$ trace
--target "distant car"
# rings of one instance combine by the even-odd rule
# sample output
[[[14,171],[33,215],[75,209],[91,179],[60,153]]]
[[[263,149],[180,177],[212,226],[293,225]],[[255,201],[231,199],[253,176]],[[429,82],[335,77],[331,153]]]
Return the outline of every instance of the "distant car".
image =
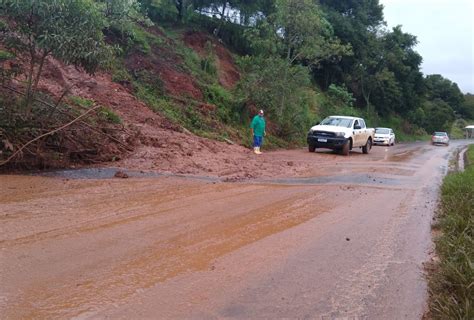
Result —
[[[449,144],[449,137],[447,133],[445,132],[434,132],[432,135],[431,139],[431,143],[434,145],[441,144],[448,146]]]
[[[388,128],[378,127],[379,128],[375,128],[375,131],[374,144],[379,144],[383,145],[392,146],[395,144],[395,135],[392,129]]]

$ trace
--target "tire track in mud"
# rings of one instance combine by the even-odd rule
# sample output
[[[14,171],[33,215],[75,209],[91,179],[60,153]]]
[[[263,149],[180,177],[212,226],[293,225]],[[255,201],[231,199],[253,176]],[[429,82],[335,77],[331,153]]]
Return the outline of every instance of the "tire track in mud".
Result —
[[[282,200],[274,202],[263,201],[262,205],[247,211],[238,210],[237,214],[209,220],[192,230],[182,230],[172,238],[152,241],[123,255],[126,259],[102,270],[94,271],[91,276],[82,276],[79,282],[74,275],[66,275],[52,283],[50,279],[46,278],[26,286],[21,294],[10,300],[6,314],[16,314],[11,312],[20,312],[21,317],[49,317],[64,316],[67,309],[68,316],[85,312],[95,306],[106,303],[117,303],[136,292],[184,272],[188,272],[206,269],[213,259],[270,235],[292,227],[310,219],[324,211],[324,195],[313,188],[270,186],[249,186],[234,184],[223,187],[233,191],[229,194],[225,192],[214,200],[223,202],[224,208],[230,197],[235,199],[235,205],[252,194],[251,198],[266,197],[270,193],[277,193]],[[68,234],[71,242],[76,237],[84,237],[84,232],[98,237],[102,231],[99,225],[90,227],[86,226],[75,226],[63,231],[55,231],[45,237],[32,235],[25,244],[33,247],[53,241],[68,241]],[[151,214],[146,216],[130,217],[123,221],[112,221],[108,228],[124,225],[128,228],[146,218],[151,218],[145,225],[150,225],[156,217],[163,218],[163,216]],[[171,216],[175,211],[184,219],[183,211],[189,211],[197,199],[188,199],[192,205],[183,205],[165,213]],[[171,233],[165,229],[173,228],[171,222],[166,226],[152,227],[146,232]],[[11,249],[19,243],[12,242],[1,246]],[[201,196],[209,196],[208,186],[204,186]],[[144,230],[142,226],[133,232],[138,236]],[[218,212],[212,212],[211,216],[222,215]],[[223,186],[210,186],[215,189]],[[29,303],[35,301],[34,307]],[[186,197],[181,192],[181,198]],[[315,211],[316,203],[319,209]]]
[[[70,226],[57,228],[39,232],[23,237],[12,239],[0,240],[0,245],[23,245],[35,242],[60,238],[71,234],[86,233],[111,228],[156,216],[162,216],[171,212],[176,209],[190,208],[190,205],[176,205],[172,202],[178,197],[182,197],[199,189],[199,187],[189,188],[172,192],[166,190],[158,195],[154,192],[145,191],[142,195],[137,196],[137,192],[134,192],[133,203],[127,203],[127,205],[117,206],[109,202],[104,207],[104,201],[100,197],[92,200],[88,198],[88,208],[96,213],[99,217],[92,217],[88,219]],[[135,214],[137,212],[150,210],[142,204],[146,202],[148,207],[157,204],[162,204],[168,202],[172,203],[168,207],[144,214]],[[150,201],[151,196],[159,198],[159,201]],[[99,204],[101,208],[106,207],[100,211],[94,211]],[[18,214],[20,219],[25,219],[24,215]],[[121,200],[114,198],[113,202]],[[208,194],[212,193],[209,190]]]

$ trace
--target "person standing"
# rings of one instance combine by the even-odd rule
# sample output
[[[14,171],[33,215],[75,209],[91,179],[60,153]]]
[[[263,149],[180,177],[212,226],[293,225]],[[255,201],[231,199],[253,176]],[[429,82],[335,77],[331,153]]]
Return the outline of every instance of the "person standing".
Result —
[[[257,115],[253,118],[250,126],[253,137],[253,141],[254,153],[257,154],[261,154],[260,148],[262,144],[263,140],[263,138],[266,134],[265,127],[266,125],[264,117],[264,111],[260,110]]]

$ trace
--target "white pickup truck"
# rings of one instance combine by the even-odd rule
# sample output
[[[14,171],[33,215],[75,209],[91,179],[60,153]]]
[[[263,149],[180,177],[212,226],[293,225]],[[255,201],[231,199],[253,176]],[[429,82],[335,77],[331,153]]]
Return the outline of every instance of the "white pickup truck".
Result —
[[[363,153],[368,154],[374,142],[374,136],[375,130],[372,128],[367,128],[364,119],[355,117],[341,116],[330,116],[321,121],[318,125],[313,126],[309,131],[307,137],[308,149],[310,152],[314,152],[316,148],[327,148],[340,151],[344,155],[348,155],[351,149],[358,147],[361,148]]]

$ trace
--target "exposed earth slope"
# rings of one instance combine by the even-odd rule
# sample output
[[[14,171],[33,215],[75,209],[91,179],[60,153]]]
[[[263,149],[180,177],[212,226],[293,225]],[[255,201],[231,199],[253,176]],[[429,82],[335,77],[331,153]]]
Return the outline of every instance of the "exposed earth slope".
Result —
[[[110,74],[102,72],[92,76],[73,67],[64,65],[53,59],[49,59],[45,68],[44,76],[40,83],[40,89],[56,97],[60,96],[65,88],[70,88],[70,95],[89,99],[109,108],[119,115],[122,120],[127,141],[134,147],[133,152],[119,156],[122,160],[111,163],[111,166],[142,170],[155,170],[172,173],[217,176],[235,180],[265,175],[270,176],[302,170],[289,160],[270,162],[265,155],[258,157],[250,152],[249,148],[228,142],[222,142],[197,136],[178,124],[169,120],[159,113],[152,111],[150,107],[135,97],[133,87],[129,82],[119,83],[113,81]],[[160,47],[153,50],[165,50],[161,56],[154,55],[148,56],[136,52],[125,59],[127,68],[133,72],[140,72],[144,70],[157,74],[163,82],[167,95],[189,98],[202,102],[194,105],[199,109],[208,108],[204,112],[215,112],[215,106],[210,106],[203,101],[202,94],[193,78],[179,68],[180,58],[174,53]],[[188,32],[183,35],[183,41],[201,55],[205,54],[206,46],[210,43],[216,53],[219,81],[225,87],[231,89],[239,79],[239,73],[233,62],[232,54],[216,40],[203,33]]]

